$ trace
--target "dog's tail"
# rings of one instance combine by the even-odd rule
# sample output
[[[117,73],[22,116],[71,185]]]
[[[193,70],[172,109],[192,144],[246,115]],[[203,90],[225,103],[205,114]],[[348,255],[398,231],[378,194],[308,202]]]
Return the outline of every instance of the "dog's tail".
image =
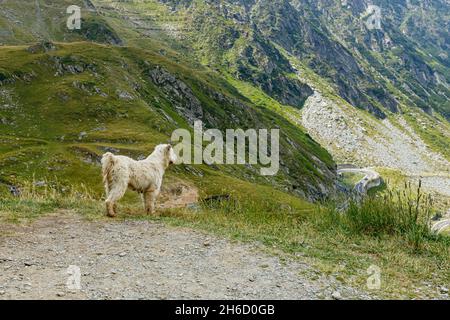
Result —
[[[111,172],[113,168],[115,163],[114,156],[112,153],[108,152],[103,155],[101,160],[102,168],[102,173],[103,181],[107,195],[109,192],[109,184],[111,180]]]

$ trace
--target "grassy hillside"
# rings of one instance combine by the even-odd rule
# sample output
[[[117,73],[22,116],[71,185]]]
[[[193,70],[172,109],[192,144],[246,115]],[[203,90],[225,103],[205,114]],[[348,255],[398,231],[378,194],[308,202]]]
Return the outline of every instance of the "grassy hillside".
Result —
[[[175,128],[191,128],[191,112],[200,112],[206,127],[221,128],[281,128],[281,160],[284,165],[279,174],[269,178],[260,177],[258,167],[224,166],[220,169],[226,174],[259,183],[272,185],[278,188],[311,198],[319,198],[332,189],[334,164],[330,155],[303,132],[270,110],[257,107],[240,95],[227,81],[204,69],[195,69],[171,60],[164,56],[128,47],[114,47],[98,44],[80,42],[71,44],[55,43],[0,48],[0,71],[2,82],[0,89],[2,152],[0,159],[2,166],[0,174],[3,182],[14,185],[29,179],[56,181],[62,185],[78,184],[83,183],[100,193],[98,160],[101,154],[108,150],[136,157],[146,156],[156,144],[166,142]],[[156,72],[163,76],[171,75],[177,79],[173,84],[161,86],[153,77]],[[172,90],[181,84],[188,85],[187,93],[180,99],[174,99]],[[189,174],[189,169],[185,167],[174,168],[174,174]],[[215,170],[206,166],[198,166],[200,171]]]

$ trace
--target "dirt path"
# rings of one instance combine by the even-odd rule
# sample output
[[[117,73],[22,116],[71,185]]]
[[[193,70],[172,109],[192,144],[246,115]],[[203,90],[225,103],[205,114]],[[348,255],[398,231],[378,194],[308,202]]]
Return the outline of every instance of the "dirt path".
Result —
[[[74,214],[66,212],[43,218],[27,226],[1,226],[0,235],[0,299],[81,299],[85,298],[96,299],[201,299],[315,299],[336,297],[369,299],[369,295],[343,285],[331,278],[319,275],[308,265],[294,261],[282,262],[278,257],[266,254],[257,246],[231,242],[189,229],[169,227],[159,222],[139,221],[87,221]],[[71,264],[80,268],[81,290],[70,290],[66,285],[69,275],[66,270]]]

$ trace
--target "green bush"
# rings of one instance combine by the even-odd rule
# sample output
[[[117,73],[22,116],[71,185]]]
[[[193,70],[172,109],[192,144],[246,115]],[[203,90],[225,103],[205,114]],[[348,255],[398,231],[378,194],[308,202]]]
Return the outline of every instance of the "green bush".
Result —
[[[405,184],[404,190],[398,191],[389,190],[383,195],[370,195],[362,199],[354,198],[348,201],[345,209],[339,210],[333,205],[321,210],[316,218],[319,226],[323,228],[337,228],[342,230],[348,234],[366,235],[378,237],[389,236],[399,236],[405,239],[415,250],[419,250],[425,240],[434,240],[439,237],[432,232],[429,225],[432,212],[432,198],[424,194],[421,188],[421,180],[416,190],[409,184]]]

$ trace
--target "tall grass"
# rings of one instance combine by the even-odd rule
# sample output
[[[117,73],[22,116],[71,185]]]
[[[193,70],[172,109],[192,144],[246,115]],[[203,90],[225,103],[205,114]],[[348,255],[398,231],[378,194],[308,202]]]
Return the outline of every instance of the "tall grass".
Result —
[[[90,201],[95,200],[94,192],[91,191],[88,187],[83,184],[68,187],[61,185],[56,179],[51,182],[42,181],[45,183],[41,186],[34,180],[29,182],[25,182],[21,185],[20,190],[20,194],[18,197],[19,199],[36,200],[60,200],[62,199],[72,201]]]
[[[18,222],[24,220],[37,218],[43,214],[62,209],[71,209],[79,211],[84,215],[91,216],[98,215],[101,203],[87,187],[83,185],[69,187],[65,187],[55,182],[46,182],[41,186],[35,181],[29,181],[20,186],[20,192],[18,196],[13,196],[8,194],[0,195],[0,221],[3,220],[11,222]]]
[[[382,196],[378,195],[369,195],[361,200],[351,199],[346,209],[342,211],[338,210],[333,206],[322,209],[316,220],[323,227],[334,228],[338,228],[349,234],[353,234],[373,236],[379,237],[392,235],[402,237],[411,245],[414,250],[420,250],[424,241],[436,239],[436,235],[432,233],[430,226],[430,220],[432,213],[433,202],[431,196],[423,194],[421,181],[420,180],[417,188],[412,187],[410,183],[405,183],[404,189],[395,191],[391,190],[387,190]]]

